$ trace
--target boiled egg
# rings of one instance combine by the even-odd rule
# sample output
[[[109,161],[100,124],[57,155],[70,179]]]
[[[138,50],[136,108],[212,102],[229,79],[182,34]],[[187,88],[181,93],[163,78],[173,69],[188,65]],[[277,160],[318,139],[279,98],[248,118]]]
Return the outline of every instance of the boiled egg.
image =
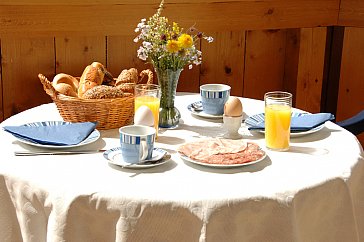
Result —
[[[144,105],[143,105],[139,107],[135,113],[134,118],[134,124],[141,125],[150,126],[154,126],[154,118],[153,114],[151,110],[148,106]]]
[[[224,106],[224,114],[225,116],[234,117],[238,117],[242,115],[243,113],[243,107],[241,102],[239,98],[238,97],[230,96]]]

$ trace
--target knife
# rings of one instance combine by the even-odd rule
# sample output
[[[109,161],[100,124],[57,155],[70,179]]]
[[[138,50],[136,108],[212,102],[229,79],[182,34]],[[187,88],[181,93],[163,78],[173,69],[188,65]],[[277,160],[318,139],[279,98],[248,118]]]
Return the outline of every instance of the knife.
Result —
[[[75,151],[14,151],[14,155],[17,156],[28,156],[45,155],[65,155],[84,154],[89,154],[103,152],[107,150],[103,150],[101,149],[99,150],[93,150]]]

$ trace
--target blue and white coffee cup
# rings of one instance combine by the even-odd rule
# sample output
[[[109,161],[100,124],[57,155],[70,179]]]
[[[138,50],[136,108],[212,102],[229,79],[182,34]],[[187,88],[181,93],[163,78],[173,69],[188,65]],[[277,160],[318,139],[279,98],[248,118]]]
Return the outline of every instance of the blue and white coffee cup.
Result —
[[[206,84],[200,86],[200,94],[202,103],[203,111],[208,114],[213,115],[222,115],[224,112],[224,106],[228,98],[229,100],[231,87],[227,85],[223,84]]]
[[[141,161],[152,158],[152,156],[156,134],[156,131],[154,127],[145,126],[141,125],[131,125],[127,126],[119,128],[121,150],[122,156],[124,161],[126,162],[135,164]]]

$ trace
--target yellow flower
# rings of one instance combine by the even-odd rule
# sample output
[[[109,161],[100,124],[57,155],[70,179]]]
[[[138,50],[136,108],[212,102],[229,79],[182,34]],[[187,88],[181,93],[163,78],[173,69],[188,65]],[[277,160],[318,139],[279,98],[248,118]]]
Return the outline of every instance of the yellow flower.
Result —
[[[188,34],[183,34],[178,38],[178,42],[179,42],[181,47],[184,48],[188,48],[192,47],[193,43],[193,41],[192,37]]]
[[[175,22],[173,22],[173,26],[172,29],[174,33],[179,34],[180,33],[180,29],[177,23]]]
[[[174,40],[168,40],[166,48],[167,48],[168,52],[172,53],[176,53],[177,52],[180,50],[180,46],[178,41]]]

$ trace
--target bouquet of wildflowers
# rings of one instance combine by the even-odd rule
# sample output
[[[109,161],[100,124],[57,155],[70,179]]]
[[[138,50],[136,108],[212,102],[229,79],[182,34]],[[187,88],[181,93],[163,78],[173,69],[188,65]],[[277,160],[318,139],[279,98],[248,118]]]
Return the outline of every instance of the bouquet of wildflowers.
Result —
[[[193,27],[190,28],[187,32],[183,32],[183,30],[178,24],[174,22],[171,25],[166,17],[160,16],[163,8],[164,0],[162,0],[156,13],[147,20],[143,18],[134,31],[140,34],[134,39],[134,43],[141,41],[142,43],[137,52],[137,56],[142,60],[151,62],[155,68],[178,70],[177,69],[184,69],[184,66],[189,65],[189,69],[191,69],[193,64],[197,65],[201,64],[202,58],[202,52],[197,49],[195,45],[200,39],[204,39],[210,42],[214,41],[212,37],[206,36]]]

